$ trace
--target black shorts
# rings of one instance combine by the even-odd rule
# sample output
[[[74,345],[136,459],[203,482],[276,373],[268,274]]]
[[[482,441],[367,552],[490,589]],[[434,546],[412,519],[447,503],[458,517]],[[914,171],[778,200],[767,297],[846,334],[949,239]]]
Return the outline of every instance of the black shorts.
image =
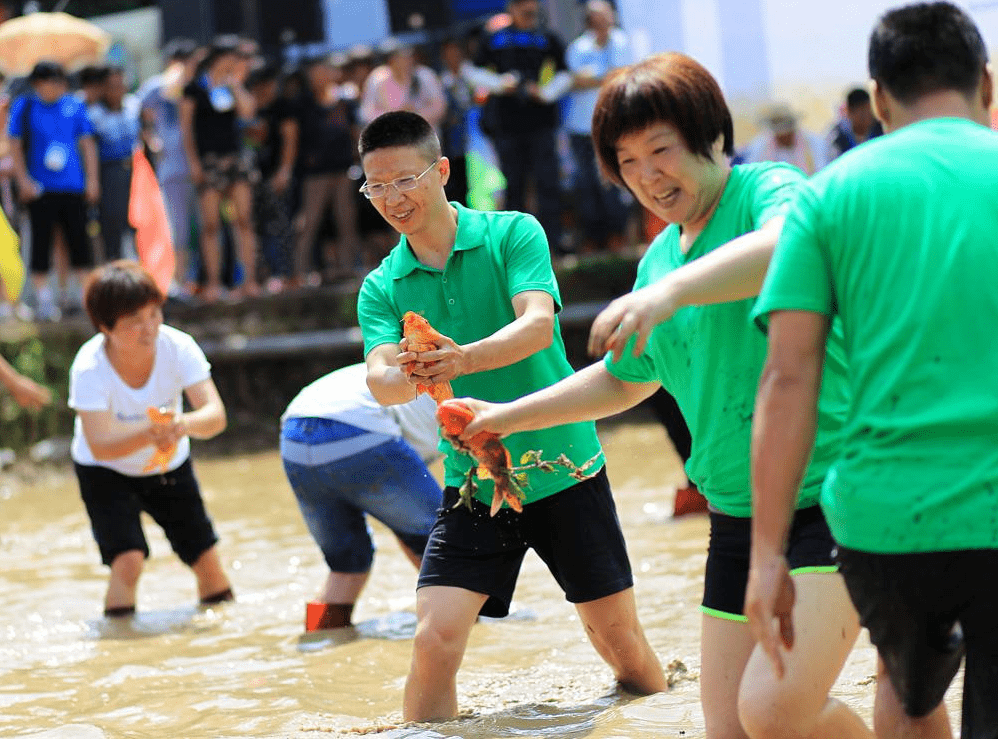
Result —
[[[198,187],[198,191],[213,190],[223,193],[228,192],[235,183],[242,182],[253,184],[259,179],[259,173],[255,168],[251,152],[242,151],[237,153],[221,155],[211,152],[204,154],[200,161],[204,180]]]
[[[744,598],[748,580],[750,559],[751,518],[734,517],[711,511],[710,515],[710,537],[706,566],[704,592],[701,609],[706,614],[725,619],[743,622],[748,621],[744,615]],[[836,572],[833,556],[834,541],[819,505],[795,511],[788,542],[787,559],[793,575],[809,572]]]
[[[886,667],[890,680],[906,712],[913,717],[925,716],[938,706],[966,654],[963,697],[963,737],[998,737],[998,631],[995,627],[995,617],[998,612],[998,550],[978,550],[900,554],[875,554],[838,547],[836,557],[851,598]]]
[[[44,274],[50,270],[54,227],[59,225],[64,236],[71,266],[78,269],[93,267],[93,255],[91,242],[87,230],[87,215],[84,197],[81,193],[43,192],[40,196],[28,204],[31,227],[31,249],[30,270],[36,274]]]
[[[623,591],[633,585],[631,569],[618,517],[604,468],[595,476],[553,495],[526,505],[521,514],[503,507],[494,518],[489,516],[489,506],[474,499],[472,512],[463,506],[453,507],[460,497],[456,487],[447,487],[423,559],[417,587],[434,586],[457,587],[490,596],[481,610],[481,615],[497,618],[507,615],[523,558],[531,547],[546,564],[571,603],[585,603]]]
[[[198,484],[189,458],[181,466],[167,473],[143,477],[130,477],[104,467],[74,464],[83,500],[91,522],[92,531],[104,564],[110,565],[116,557],[126,551],[141,550],[148,558],[149,548],[141,527],[140,512],[146,512],[161,526],[174,551],[184,563],[191,565],[217,542],[218,538],[204,507]]]

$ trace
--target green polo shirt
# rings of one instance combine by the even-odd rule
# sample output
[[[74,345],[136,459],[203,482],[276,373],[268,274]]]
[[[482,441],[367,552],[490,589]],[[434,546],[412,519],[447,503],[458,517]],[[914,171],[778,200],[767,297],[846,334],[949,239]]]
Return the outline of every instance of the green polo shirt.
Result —
[[[611,353],[604,360],[609,371],[618,378],[632,382],[658,381],[673,394],[690,428],[692,440],[691,456],[686,465],[687,474],[714,507],[727,515],[745,517],[751,516],[750,451],[752,418],[759,380],[767,349],[766,337],[752,327],[749,317],[754,298],[715,305],[685,307],[654,329],[644,352],[635,358],[629,345],[619,362],[613,362]],[[639,266],[635,290],[660,280],[670,272],[763,225],[772,218],[785,214],[804,176],[800,171],[786,164],[764,163],[734,166],[717,208],[707,225],[686,254],[681,253],[679,227],[671,224],[655,239]],[[797,507],[815,506],[826,470],[837,454],[838,435],[844,411],[844,382],[840,374],[826,371],[823,392],[827,399],[817,447]]]
[[[479,212],[452,202],[458,213],[455,246],[442,271],[420,263],[402,235],[399,244],[362,283],[357,310],[365,344],[365,355],[380,344],[396,344],[401,340],[402,316],[409,309],[423,315],[435,329],[462,345],[490,336],[516,319],[511,298],[524,291],[544,291],[552,296],[557,311],[562,307],[546,238],[535,217],[517,212]],[[551,345],[512,365],[456,378],[452,383],[455,395],[505,403],[551,385],[574,373],[567,359],[556,314]],[[603,464],[601,448],[593,422],[562,425],[545,430],[517,433],[503,439],[516,465],[527,450],[542,450],[546,459],[553,459],[563,452],[578,466],[597,456],[592,472]],[[528,471],[527,503],[546,497],[578,483],[562,467],[553,472]],[[473,459],[454,450],[450,443],[442,440],[439,448],[445,455],[445,484],[459,487]],[[493,481],[480,479],[478,498],[487,504],[492,500]]]
[[[781,310],[808,311],[842,319],[852,402],[846,424],[841,457],[828,474],[821,501],[835,539],[849,548],[876,553],[905,553],[998,547],[998,197],[998,134],[964,119],[940,118],[916,123],[850,151],[801,188],[800,199],[788,217],[755,312],[759,316]]]

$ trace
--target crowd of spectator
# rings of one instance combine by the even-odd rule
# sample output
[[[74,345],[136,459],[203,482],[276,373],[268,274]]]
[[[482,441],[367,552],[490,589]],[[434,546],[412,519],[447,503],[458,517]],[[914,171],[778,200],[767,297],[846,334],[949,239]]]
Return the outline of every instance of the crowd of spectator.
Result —
[[[140,148],[153,162],[165,204],[176,255],[172,300],[206,302],[295,289],[366,274],[391,247],[394,236],[358,191],[362,183],[356,145],[359,128],[387,110],[417,111],[436,128],[453,173],[447,187],[449,198],[464,203],[469,197],[469,124],[472,114],[489,142],[506,184],[499,206],[536,213],[555,255],[624,250],[636,207],[629,194],[611,186],[599,172],[589,131],[599,88],[607,74],[634,61],[628,35],[617,26],[613,6],[606,0],[585,3],[585,31],[566,47],[558,35],[543,25],[539,0],[509,0],[508,10],[471,34],[418,49],[394,41],[298,62],[293,67],[264,57],[255,41],[232,36],[218,37],[207,48],[179,38],[165,46],[163,71],[130,91],[125,69],[114,66],[89,66],[70,75],[56,63],[39,62],[18,93],[0,101],[6,139],[0,142],[0,203],[26,243],[36,319],[51,320],[80,309],[79,288],[92,265],[135,254],[128,213],[133,151]],[[777,105],[766,115],[764,132],[739,155],[744,160],[783,160],[811,174],[849,147],[879,133],[865,90],[854,90],[827,139],[802,131],[791,108]],[[0,319],[16,311],[0,292]]]

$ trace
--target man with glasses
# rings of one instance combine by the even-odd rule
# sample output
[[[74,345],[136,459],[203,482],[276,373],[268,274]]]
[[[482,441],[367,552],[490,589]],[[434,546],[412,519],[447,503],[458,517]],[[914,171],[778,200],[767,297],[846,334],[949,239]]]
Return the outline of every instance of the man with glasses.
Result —
[[[362,190],[385,220],[401,234],[399,244],[363,282],[357,309],[365,343],[368,387],[381,405],[409,402],[416,396],[416,384],[451,383],[456,394],[504,402],[549,386],[573,373],[567,360],[556,313],[561,305],[545,234],[535,217],[516,212],[481,213],[445,199],[450,167],[430,124],[418,115],[399,111],[378,116],[360,135],[360,156],[367,180]],[[527,471],[526,498],[522,514],[503,507],[494,518],[488,514],[493,482],[482,479],[470,507],[457,506],[460,487],[474,461],[444,441],[446,486],[442,504],[425,551],[417,587],[417,626],[410,673],[405,688],[403,715],[408,722],[442,719],[457,715],[456,677],[471,629],[479,615],[498,617],[507,615],[523,556],[532,547],[548,566],[569,601],[575,604],[587,634],[622,686],[638,694],[666,690],[664,675],[637,619],[631,571],[593,422],[566,424],[542,431],[514,433],[503,440],[515,461],[531,449],[555,456],[565,452],[578,466],[591,461],[592,476],[580,482],[560,466],[555,472]],[[401,317],[409,309],[423,315],[443,336],[436,351],[409,352],[401,331]],[[415,362],[409,375],[401,366]]]

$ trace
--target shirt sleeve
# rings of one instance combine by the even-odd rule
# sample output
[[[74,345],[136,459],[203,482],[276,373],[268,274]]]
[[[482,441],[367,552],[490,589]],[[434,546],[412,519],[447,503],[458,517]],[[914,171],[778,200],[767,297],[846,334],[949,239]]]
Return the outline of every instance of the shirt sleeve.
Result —
[[[550,37],[550,42],[551,54],[555,64],[555,71],[569,71],[566,62],[565,47],[560,38],[551,32]]]
[[[67,405],[75,411],[105,411],[111,408],[109,393],[106,388],[107,384],[101,377],[99,370],[96,366],[91,365],[80,367],[75,364],[71,369],[69,381],[69,389]]]
[[[757,325],[765,332],[769,314],[775,311],[786,310],[813,312],[833,317],[837,310],[833,289],[830,255],[823,237],[816,196],[810,185],[806,184],[800,191],[794,207],[788,215],[761,291],[751,314]]]
[[[754,227],[759,228],[773,218],[787,215],[794,201],[800,184],[805,181],[805,175],[794,166],[783,164],[775,164],[767,167],[758,174],[761,179],[753,189],[753,200],[751,210]]]
[[[86,107],[81,104],[76,107],[74,118],[74,125],[77,138],[89,135],[94,135],[95,131],[93,124],[87,112]]]
[[[14,100],[9,113],[8,124],[8,136],[20,138],[23,134],[22,127],[23,112],[26,105],[27,97],[21,96]]]
[[[519,293],[535,290],[546,292],[554,298],[555,312],[561,311],[560,294],[551,262],[550,249],[544,231],[537,219],[531,215],[521,214],[516,217],[503,245],[503,259],[506,267],[509,295],[510,299]]]
[[[568,70],[574,73],[578,72],[582,65],[581,60],[580,38],[571,43],[567,48],[565,56],[566,66]]]
[[[177,352],[178,369],[182,388],[188,388],[211,377],[210,364],[201,348],[192,337],[184,335],[178,343]]]
[[[632,337],[625,348],[619,361],[614,363],[612,352],[608,352],[604,359],[604,364],[611,375],[626,382],[643,383],[641,382],[661,381],[655,367],[654,362],[647,349],[640,355],[636,357],[633,354],[633,347],[637,337]]]
[[[402,337],[401,317],[381,284],[371,276],[377,273],[373,273],[364,280],[358,298],[358,318],[364,341],[364,357],[372,350],[382,344],[398,343]]]

